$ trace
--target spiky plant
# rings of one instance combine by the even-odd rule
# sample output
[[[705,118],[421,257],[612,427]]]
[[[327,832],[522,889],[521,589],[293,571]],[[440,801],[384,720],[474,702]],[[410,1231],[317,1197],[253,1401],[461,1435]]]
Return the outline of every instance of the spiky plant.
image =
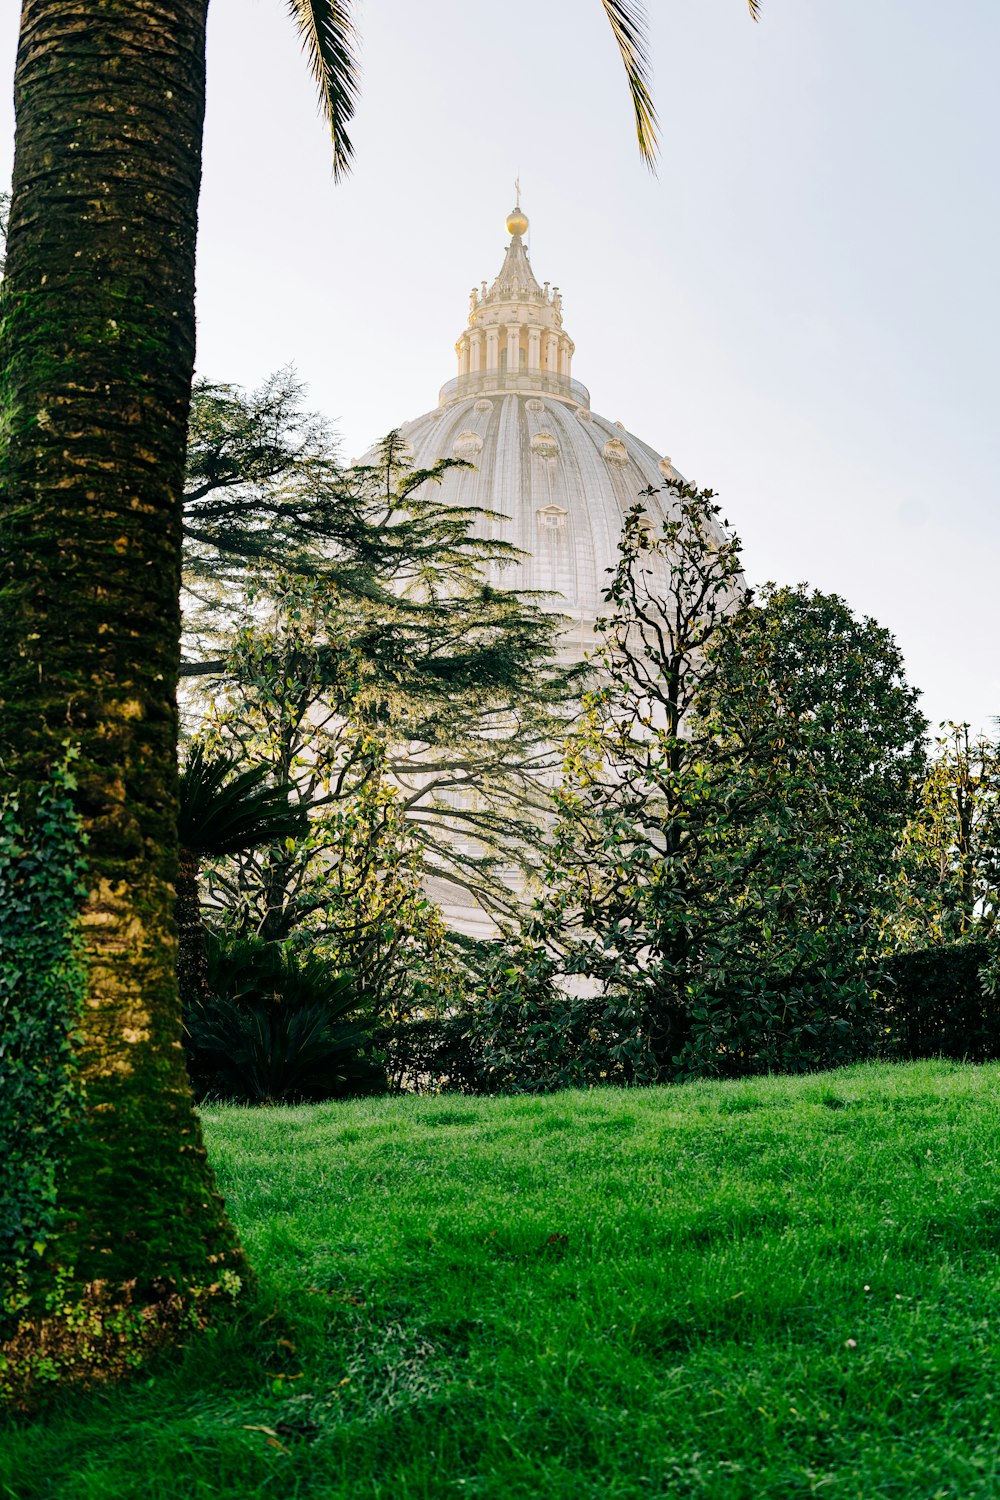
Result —
[[[291,786],[268,784],[269,766],[241,767],[235,756],[220,754],[209,757],[202,742],[193,743],[179,781],[178,837],[180,846],[176,910],[179,933],[178,975],[182,1004],[207,997],[205,929],[201,914],[199,882],[201,859],[239,853],[271,842],[303,836],[307,822],[306,813],[290,803]]]
[[[192,1080],[199,1095],[254,1104],[321,1099],[379,1092],[386,1088],[385,1068],[371,1050],[371,1005],[358,992],[352,976],[334,971],[315,955],[297,956],[286,943],[269,943],[257,937],[233,937],[209,932],[206,941],[208,996],[193,1002],[186,1009],[185,1040]]]

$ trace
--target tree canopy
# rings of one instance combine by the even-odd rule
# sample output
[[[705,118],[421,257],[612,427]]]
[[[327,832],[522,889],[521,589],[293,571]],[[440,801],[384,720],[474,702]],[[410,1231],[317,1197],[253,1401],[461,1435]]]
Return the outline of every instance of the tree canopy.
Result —
[[[670,491],[674,510],[658,533],[639,503],[628,516],[602,630],[598,683],[587,696],[585,719],[570,737],[542,896],[526,941],[487,997],[484,1025],[503,1069],[561,1083],[609,1076],[641,1082],[690,1073],[741,1072],[836,1063],[860,1052],[872,1041],[865,959],[878,940],[896,850],[922,769],[924,723],[894,640],[876,622],[856,617],[841,599],[811,590],[768,587],[756,601],[743,581],[740,544],[723,523],[711,493],[679,484]],[[562,1052],[553,1032],[572,1033],[574,983],[586,1024],[578,1027],[575,1053]],[[513,1059],[517,1046],[538,1050],[537,1066]]]

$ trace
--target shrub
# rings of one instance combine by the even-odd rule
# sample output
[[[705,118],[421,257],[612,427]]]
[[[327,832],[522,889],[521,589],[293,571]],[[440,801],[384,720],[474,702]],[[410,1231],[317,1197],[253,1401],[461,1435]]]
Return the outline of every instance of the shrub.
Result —
[[[471,1094],[487,1092],[480,1050],[472,1034],[472,1015],[467,1009],[449,1014],[401,1018],[378,1033],[378,1042],[387,1055],[389,1076],[394,1089],[424,1092],[456,1092]]]
[[[468,1039],[479,1073],[479,1091],[486,1093],[539,1093],[561,1088],[603,1084],[650,1084],[664,1080],[663,1057],[681,1046],[676,1008],[645,989],[631,995],[620,986],[598,991],[591,980],[566,972],[541,945],[525,943],[498,955],[475,996],[469,1019]]]
[[[804,1072],[838,1065],[876,1054],[883,1036],[882,1011],[869,981],[852,967],[814,966],[793,976],[769,972],[714,975],[712,988],[699,975],[691,976],[688,1006],[677,1005],[673,990],[658,992],[652,980],[630,992],[620,985],[601,988],[561,970],[544,949],[529,944],[509,950],[477,988],[467,1009],[455,1015],[401,1025],[386,1042],[398,1083],[471,1093],[540,1093],[562,1088],[605,1084],[646,1085],[692,1078]]]
[[[351,975],[337,973],[315,955],[300,956],[284,943],[269,943],[259,938],[226,937],[209,932],[207,944],[209,998],[190,1003],[185,1012],[185,1045],[193,1084],[199,1097],[258,1104],[343,1097],[382,1092],[386,1086],[385,1069],[372,1041],[373,1018],[366,998],[358,994]]]
[[[866,974],[842,952],[794,974],[747,970],[691,979],[688,1007],[683,1010],[647,989],[630,997],[623,992],[575,994],[542,950],[510,950],[478,988],[468,1008],[451,1016],[399,1023],[385,1038],[396,1085],[483,1094],[540,1092],[591,1084],[644,1084],[694,1078],[798,1073],[840,1066],[874,1056],[914,1059],[940,1055],[977,1062],[1000,1057],[1000,956],[984,944],[965,944],[894,955]]]
[[[766,1074],[793,1074],[832,1068],[878,1054],[882,1037],[881,1010],[868,978],[849,964],[810,965],[793,974],[768,971],[740,973],[729,986],[720,975],[714,986],[694,984],[690,1007],[690,1037],[677,1059],[676,1076],[725,1078]]]
[[[964,943],[895,954],[883,961],[877,981],[878,991],[885,1004],[890,1052],[899,1058],[914,1059],[939,1055],[972,1061],[983,1061],[1000,1057],[1000,1002],[983,987],[983,972],[990,966],[991,950],[985,943]]]

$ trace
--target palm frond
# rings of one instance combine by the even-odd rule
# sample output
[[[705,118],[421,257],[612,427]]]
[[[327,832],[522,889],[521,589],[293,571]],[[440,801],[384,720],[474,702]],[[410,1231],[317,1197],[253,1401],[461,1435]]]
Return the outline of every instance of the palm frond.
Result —
[[[191,748],[179,782],[178,832],[180,845],[199,857],[232,854],[287,838],[302,838],[308,825],[304,811],[290,804],[291,785],[267,785],[270,769],[265,765],[241,769],[239,760],[225,755],[207,759],[203,745],[197,741]]]
[[[658,138],[658,119],[649,88],[650,71],[647,50],[647,23],[645,6],[641,0],[602,0],[624,63],[635,114],[636,128],[641,156],[650,170],[654,172]],[[750,0],[752,10],[758,0]]]
[[[760,0],[748,0],[748,4],[752,20],[759,21],[760,13]]]
[[[315,955],[297,956],[287,944],[269,943],[257,936],[236,936],[208,931],[206,944],[208,996],[185,1009],[185,1046],[192,1078],[199,1097],[230,1099],[255,1104],[364,1095],[386,1091],[385,1067],[371,1040],[374,1018],[370,1001],[356,988],[352,974],[336,971]]]
[[[288,0],[288,9],[298,32],[319,92],[320,108],[330,127],[333,146],[333,174],[335,180],[341,180],[351,168],[352,144],[346,128],[353,115],[358,94],[359,78],[355,28],[351,14],[350,0]]]

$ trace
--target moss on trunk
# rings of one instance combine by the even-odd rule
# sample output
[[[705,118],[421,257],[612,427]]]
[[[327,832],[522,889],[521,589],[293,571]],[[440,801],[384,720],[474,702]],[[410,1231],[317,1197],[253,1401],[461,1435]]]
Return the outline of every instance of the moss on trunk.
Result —
[[[5,1330],[20,1354],[55,1337],[67,1369],[80,1369],[62,1309],[86,1305],[113,1345],[111,1308],[119,1307],[168,1330],[182,1326],[175,1299],[192,1308],[229,1272],[246,1269],[208,1166],[185,1072],[175,971],[176,759],[181,491],[194,342],[194,259],[203,115],[205,0],[24,0],[15,85],[17,133],[6,273],[0,304],[0,399],[4,475],[0,481],[0,778],[29,794],[69,742],[78,749],[79,804],[88,837],[88,895],[82,916],[89,975],[79,1059],[87,1123],[59,1174],[60,1240],[53,1261],[65,1278],[49,1311]],[[102,1336],[90,1326],[86,1367],[100,1377]]]

